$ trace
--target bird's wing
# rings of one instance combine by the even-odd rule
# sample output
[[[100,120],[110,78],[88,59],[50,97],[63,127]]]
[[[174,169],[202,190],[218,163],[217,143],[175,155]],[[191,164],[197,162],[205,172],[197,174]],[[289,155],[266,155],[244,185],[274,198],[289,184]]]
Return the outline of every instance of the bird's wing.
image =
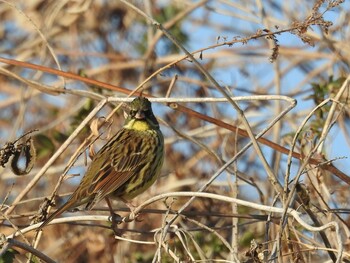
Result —
[[[140,170],[147,162],[147,153],[137,152],[122,157],[115,163],[112,156],[109,156],[108,160],[105,161],[99,172],[95,177],[92,183],[89,188],[89,192],[95,194],[94,203],[114,192],[130,179],[133,175],[137,174]]]

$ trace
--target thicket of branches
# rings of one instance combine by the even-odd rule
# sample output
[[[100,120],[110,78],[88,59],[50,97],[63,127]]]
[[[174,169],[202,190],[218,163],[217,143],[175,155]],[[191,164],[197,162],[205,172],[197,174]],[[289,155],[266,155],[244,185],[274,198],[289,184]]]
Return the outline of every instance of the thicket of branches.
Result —
[[[338,262],[350,260],[350,220],[348,214],[350,178],[347,174],[349,143],[349,59],[350,55],[349,4],[344,1],[225,1],[92,1],[88,0],[54,1],[1,1],[0,84],[0,165],[1,236],[0,245],[0,262],[97,262],[270,262]],[[51,211],[60,205],[75,188],[90,161],[91,149],[98,150],[123,123],[123,112],[119,108],[120,98],[137,96],[141,93],[165,100],[153,101],[153,109],[160,122],[166,143],[166,156],[160,179],[148,191],[133,200],[138,215],[135,219],[123,203],[114,202],[115,211],[125,220],[112,232],[107,205],[101,201],[93,211],[68,212],[38,233],[34,231]]]

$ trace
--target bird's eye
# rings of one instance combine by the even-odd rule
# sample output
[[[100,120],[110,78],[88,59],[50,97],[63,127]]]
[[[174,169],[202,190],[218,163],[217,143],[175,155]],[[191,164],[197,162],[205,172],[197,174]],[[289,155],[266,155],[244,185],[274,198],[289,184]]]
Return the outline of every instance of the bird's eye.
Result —
[[[135,116],[137,112],[136,110],[130,110],[129,116],[130,115],[131,116]]]

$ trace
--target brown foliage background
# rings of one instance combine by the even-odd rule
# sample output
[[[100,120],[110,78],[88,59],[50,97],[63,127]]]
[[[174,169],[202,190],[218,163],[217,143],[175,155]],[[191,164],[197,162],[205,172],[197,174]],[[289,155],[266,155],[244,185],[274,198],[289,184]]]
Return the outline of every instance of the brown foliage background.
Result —
[[[225,1],[92,1],[88,0],[52,1],[0,1],[0,62],[0,139],[2,149],[0,177],[1,259],[5,262],[23,262],[30,260],[69,262],[184,262],[219,260],[250,262],[262,262],[275,259],[281,262],[321,262],[329,260],[350,260],[348,202],[349,190],[347,172],[349,145],[348,129],[349,119],[348,95],[349,91],[349,3],[344,1]],[[117,235],[109,228],[107,204],[101,203],[92,211],[64,214],[66,222],[46,227],[42,232],[29,231],[27,226],[41,222],[48,212],[46,200],[51,199],[58,205],[75,189],[90,160],[87,147],[96,137],[88,125],[99,117],[102,121],[111,113],[108,123],[98,131],[104,134],[92,145],[96,151],[124,123],[121,110],[112,111],[118,104],[117,100],[137,90],[157,98],[173,98],[162,103],[154,102],[153,106],[166,139],[166,160],[161,177],[153,187],[133,201],[137,206],[153,197],[160,197],[154,203],[142,206],[141,214],[136,220],[118,225]],[[15,140],[30,130],[36,152],[34,167],[28,175],[15,176],[7,159],[24,140]],[[289,206],[302,214],[302,220],[312,226],[327,226],[322,231],[311,229],[296,220],[297,214],[284,215],[282,211]],[[116,212],[123,217],[130,215],[124,204],[115,202]],[[99,112],[89,116],[104,98],[111,100]],[[268,128],[262,139],[256,140],[251,137]],[[254,144],[236,158],[232,158],[250,142]],[[244,100],[236,101],[240,109],[229,97],[245,96]],[[183,207],[192,195],[204,193]],[[18,166],[27,168],[22,155]],[[179,191],[191,194],[180,197]],[[105,215],[96,220],[92,215]],[[197,102],[185,100],[199,97]],[[221,168],[231,159],[227,169]],[[238,200],[250,201],[243,205]],[[283,112],[289,106],[294,110]],[[294,158],[288,158],[289,149]]]

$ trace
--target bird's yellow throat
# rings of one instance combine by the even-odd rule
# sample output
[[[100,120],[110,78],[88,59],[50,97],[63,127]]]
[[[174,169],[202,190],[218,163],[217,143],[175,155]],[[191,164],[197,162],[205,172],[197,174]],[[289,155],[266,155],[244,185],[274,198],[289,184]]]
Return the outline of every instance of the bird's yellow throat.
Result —
[[[149,125],[147,121],[143,120],[131,120],[126,126],[125,124],[125,128],[132,129],[140,131],[144,131],[152,129],[151,125]]]

